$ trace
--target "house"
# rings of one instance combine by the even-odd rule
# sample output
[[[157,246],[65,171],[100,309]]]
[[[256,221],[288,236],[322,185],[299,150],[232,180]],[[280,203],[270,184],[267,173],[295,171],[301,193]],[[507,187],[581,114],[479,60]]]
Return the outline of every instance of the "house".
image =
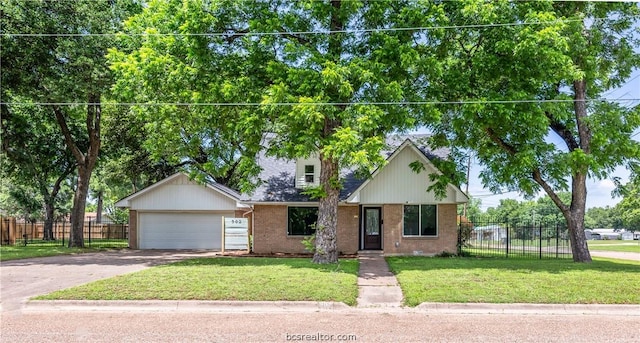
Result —
[[[201,249],[220,250],[222,246],[222,217],[242,217],[247,211],[248,207],[239,203],[240,194],[222,185],[212,182],[201,184],[191,180],[185,173],[177,173],[115,203],[117,207],[129,208],[129,247],[133,249]]]
[[[386,254],[435,254],[444,251],[455,252],[457,241],[457,205],[468,201],[467,196],[456,186],[448,184],[445,198],[439,200],[433,192],[426,192],[430,185],[429,174],[439,172],[430,159],[438,156],[417,145],[413,140],[400,137],[391,137],[387,143],[392,149],[388,151],[387,163],[373,172],[369,178],[359,179],[353,170],[346,169],[341,172],[344,183],[339,197],[337,239],[337,248],[340,253],[351,254],[363,250],[382,250]],[[258,161],[264,169],[260,177],[264,182],[253,194],[243,197],[242,201],[252,207],[253,225],[253,251],[257,253],[304,253],[303,239],[313,233],[313,223],[317,221],[318,203],[302,193],[307,185],[318,185],[320,160],[313,157],[294,161],[277,159],[261,155]],[[417,174],[408,166],[415,161],[420,161],[426,168]],[[439,151],[443,158],[447,151]]]
[[[478,227],[474,227],[473,231],[475,240],[482,241],[505,241],[507,237],[507,232],[506,228],[501,227],[500,225],[494,224],[495,225],[482,226]]]
[[[213,237],[220,233],[220,216],[249,217],[253,244],[252,250],[256,253],[305,253],[302,240],[312,235],[318,212],[318,202],[303,193],[307,186],[319,184],[320,162],[316,156],[294,160],[286,160],[260,154],[258,161],[263,170],[259,177],[262,183],[253,193],[241,195],[218,184],[212,183],[203,186],[190,181],[185,174],[177,174],[118,202],[117,206],[130,208],[131,248],[194,248],[217,249],[221,243]],[[359,178],[353,169],[345,169],[340,172],[344,182],[339,199],[337,236],[338,252],[345,254],[352,254],[362,250],[382,250],[386,255],[403,254],[418,254],[433,255],[444,251],[455,252],[457,243],[457,205],[468,201],[467,197],[456,185],[447,185],[445,198],[440,199],[426,189],[430,186],[429,174],[440,173],[430,159],[445,157],[448,151],[428,151],[419,141],[419,137],[410,137],[393,137],[388,140],[387,163],[373,172],[369,178]],[[409,165],[416,161],[421,162],[425,168],[419,172],[414,172]]]

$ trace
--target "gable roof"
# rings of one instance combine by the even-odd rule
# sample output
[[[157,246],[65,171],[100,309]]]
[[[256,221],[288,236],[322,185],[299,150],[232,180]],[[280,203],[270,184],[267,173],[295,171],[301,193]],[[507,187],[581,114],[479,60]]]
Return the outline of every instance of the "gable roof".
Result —
[[[182,172],[178,172],[141,190],[126,197],[116,202],[115,207],[130,207],[130,201],[150,192],[181,177],[186,177],[190,180],[189,176]],[[229,198],[234,201],[238,202],[241,196],[238,192],[228,187],[215,182],[207,182],[203,185],[207,188],[215,191]]]
[[[259,177],[262,182],[252,194],[243,194],[241,198],[242,202],[257,203],[271,202],[275,203],[286,202],[294,203],[301,202],[316,202],[303,193],[304,189],[295,188],[295,181],[296,161],[294,160],[276,158],[272,156],[268,156],[262,150],[258,157],[258,164],[263,168]],[[435,150],[429,149],[427,141],[430,135],[395,135],[387,137],[386,147],[381,153],[389,161],[401,148],[410,145],[419,152],[431,165],[430,158],[446,158],[449,153],[448,149],[439,149]],[[345,168],[340,171],[340,175],[343,180],[343,187],[340,192],[339,200],[344,202],[351,198],[354,193],[361,188],[364,183],[372,178],[380,167],[369,178],[359,178],[354,168]]]
[[[390,164],[404,149],[412,149],[420,159],[422,163],[426,165],[426,169],[435,171],[436,174],[442,175],[441,171],[432,163],[431,159],[434,155],[429,153],[430,152],[423,147],[421,148],[414,143],[410,138],[406,138],[402,144],[394,150],[392,154],[387,159],[387,164],[379,167],[371,174],[371,176],[361,183],[359,187],[353,191],[349,197],[344,201],[349,202],[359,202],[360,191],[366,188],[386,166]],[[456,199],[460,198],[463,202],[467,202],[469,198],[460,188],[452,184],[448,184],[447,187],[454,191]]]

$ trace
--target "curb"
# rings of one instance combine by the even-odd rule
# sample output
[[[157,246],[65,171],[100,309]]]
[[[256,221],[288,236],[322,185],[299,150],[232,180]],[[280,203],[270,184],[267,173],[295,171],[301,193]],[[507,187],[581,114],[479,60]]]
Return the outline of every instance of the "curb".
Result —
[[[73,311],[110,312],[181,312],[214,313],[218,312],[231,313],[262,312],[317,312],[349,310],[353,308],[341,302],[288,301],[234,301],[164,300],[143,300],[139,301],[105,300],[86,301],[80,300],[31,300],[23,304],[23,312]]]
[[[534,314],[557,315],[606,315],[629,316],[640,316],[640,305],[636,304],[630,305],[587,304],[529,304],[525,303],[505,304],[473,303],[422,303],[415,308],[421,312],[444,314]]]
[[[100,312],[175,313],[278,313],[339,312],[346,312],[423,313],[427,315],[432,314],[502,314],[525,315],[602,315],[625,316],[640,316],[640,304],[626,305],[578,304],[527,304],[523,303],[509,304],[473,303],[422,303],[414,308],[390,306],[374,306],[352,307],[340,302],[286,301],[243,301],[151,300],[134,301],[108,300],[85,301],[79,300],[32,300],[23,304],[22,312],[47,312],[70,311]]]

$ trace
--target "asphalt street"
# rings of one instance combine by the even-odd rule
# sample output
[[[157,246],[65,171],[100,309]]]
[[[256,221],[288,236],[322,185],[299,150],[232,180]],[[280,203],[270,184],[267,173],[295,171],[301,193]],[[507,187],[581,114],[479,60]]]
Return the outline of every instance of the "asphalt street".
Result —
[[[0,342],[310,342],[350,341],[365,342],[640,342],[640,306],[612,307],[578,307],[515,305],[468,305],[451,306],[436,304],[411,309],[393,307],[352,308],[342,304],[306,304],[268,303],[264,304],[188,302],[143,302],[139,303],[87,302],[50,303],[27,301],[29,297],[111,276],[137,271],[151,266],[197,256],[208,256],[212,253],[192,251],[117,251],[109,252],[2,262],[0,266],[0,296],[2,309],[0,320]]]

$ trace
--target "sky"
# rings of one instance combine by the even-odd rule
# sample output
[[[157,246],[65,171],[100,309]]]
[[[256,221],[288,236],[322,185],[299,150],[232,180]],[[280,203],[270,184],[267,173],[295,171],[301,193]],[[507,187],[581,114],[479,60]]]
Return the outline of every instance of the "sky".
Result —
[[[629,181],[630,172],[624,167],[618,167],[608,179],[600,180],[589,179],[587,183],[587,208],[596,207],[615,206],[622,198],[612,198],[611,193],[615,187],[612,179],[619,176],[624,184]],[[525,199],[516,192],[512,192],[501,194],[494,194],[483,186],[478,175],[483,167],[476,163],[472,163],[470,176],[469,191],[472,197],[482,199],[481,209],[485,210],[490,207],[497,207],[502,199],[516,199],[521,201]],[[631,99],[636,99],[640,98],[640,70],[636,70],[622,87],[604,94],[606,98],[616,99],[620,98]],[[634,139],[640,141],[640,129],[635,134]],[[628,105],[638,105],[640,102],[635,102]]]

